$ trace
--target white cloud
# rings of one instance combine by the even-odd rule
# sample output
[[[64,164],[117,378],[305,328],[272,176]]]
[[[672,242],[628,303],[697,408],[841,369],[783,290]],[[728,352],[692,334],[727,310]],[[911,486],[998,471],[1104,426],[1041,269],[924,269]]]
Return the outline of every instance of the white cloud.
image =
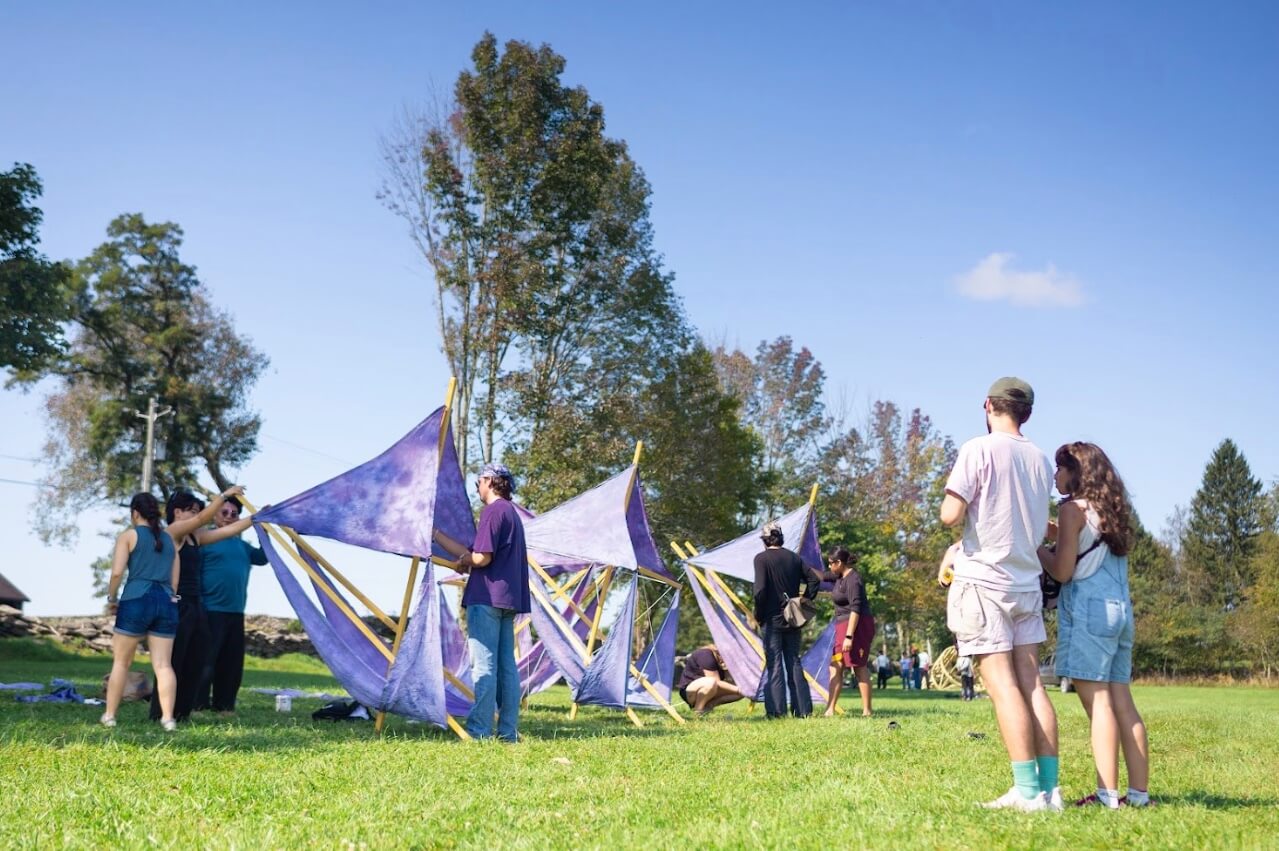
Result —
[[[1010,268],[1014,255],[1000,252],[989,254],[970,270],[956,277],[954,282],[959,294],[978,301],[1007,301],[1015,305],[1030,307],[1074,307],[1082,305],[1086,300],[1081,283],[1067,274],[1060,272],[1051,264],[1040,270],[1021,271]]]

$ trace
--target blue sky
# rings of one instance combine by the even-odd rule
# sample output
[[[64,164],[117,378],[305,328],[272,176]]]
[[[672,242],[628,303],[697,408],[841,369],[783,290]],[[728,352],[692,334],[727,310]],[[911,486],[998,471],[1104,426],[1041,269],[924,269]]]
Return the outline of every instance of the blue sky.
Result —
[[[400,222],[378,204],[378,140],[402,107],[448,91],[482,32],[549,44],[567,59],[566,79],[587,87],[652,183],[655,237],[693,321],[708,339],[753,346],[786,333],[823,361],[832,400],[846,399],[856,417],[878,398],[921,409],[958,442],[983,430],[979,401],[993,377],[1016,373],[1034,384],[1039,403],[1027,431],[1047,452],[1066,439],[1096,440],[1121,467],[1142,518],[1153,528],[1192,497],[1213,447],[1232,436],[1267,485],[1279,477],[1272,321],[1278,312],[1279,156],[1279,7],[1271,4],[815,4],[800,10],[767,4],[661,4],[380,4],[367,10],[324,4],[113,5],[11,3],[0,12],[6,92],[0,118],[0,166],[30,161],[45,181],[43,248],[53,258],[80,258],[104,240],[107,221],[129,210],[185,228],[184,258],[273,362],[253,398],[265,417],[261,454],[239,473],[258,501],[279,501],[380,452],[440,403],[448,375],[436,340],[428,276]],[[44,548],[29,530],[38,490],[0,481],[6,551],[0,570],[34,598],[30,612],[75,613],[94,608],[85,565],[108,546],[93,534],[108,516],[86,515],[80,544],[70,551]],[[37,392],[0,391],[0,478],[34,482],[42,433]],[[378,599],[398,601],[403,568],[346,553]],[[273,579],[263,572],[250,585],[250,611],[288,612]]]

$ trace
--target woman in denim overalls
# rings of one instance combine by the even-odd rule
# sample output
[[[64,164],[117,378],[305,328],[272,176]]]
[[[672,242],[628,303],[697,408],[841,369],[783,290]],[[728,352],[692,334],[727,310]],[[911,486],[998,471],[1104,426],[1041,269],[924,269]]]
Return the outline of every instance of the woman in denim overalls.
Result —
[[[1044,547],[1038,552],[1045,570],[1064,585],[1060,596],[1056,674],[1070,678],[1091,721],[1091,741],[1097,772],[1097,793],[1078,800],[1077,805],[1098,804],[1117,809],[1121,804],[1140,806],[1148,804],[1148,744],[1145,726],[1130,692],[1134,624],[1128,580],[1127,554],[1132,543],[1131,510],[1122,481],[1105,453],[1093,444],[1078,442],[1061,446],[1056,453],[1056,486],[1059,493],[1071,495],[1059,507],[1059,530],[1050,526],[1049,537],[1058,537],[1055,550]],[[1129,777],[1128,795],[1120,798],[1118,782],[1118,754],[1121,744]]]

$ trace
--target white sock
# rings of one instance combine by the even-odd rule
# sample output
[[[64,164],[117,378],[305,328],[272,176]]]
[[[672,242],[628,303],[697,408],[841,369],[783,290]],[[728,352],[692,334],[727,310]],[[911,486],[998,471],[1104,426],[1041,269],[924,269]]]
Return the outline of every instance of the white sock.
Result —
[[[1109,809],[1117,809],[1119,806],[1119,794],[1118,790],[1103,789],[1099,787],[1097,790],[1097,795],[1102,804]]]
[[[1142,791],[1129,787],[1127,794],[1127,803],[1132,806],[1145,806],[1149,804],[1149,798],[1148,791]]]

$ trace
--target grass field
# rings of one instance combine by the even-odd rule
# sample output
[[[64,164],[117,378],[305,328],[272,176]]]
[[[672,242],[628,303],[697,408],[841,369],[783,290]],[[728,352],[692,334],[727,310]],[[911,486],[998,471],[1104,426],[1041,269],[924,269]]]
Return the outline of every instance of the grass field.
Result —
[[[1155,809],[1112,812],[1093,809],[1034,815],[982,811],[973,802],[998,796],[1011,784],[1008,766],[987,700],[964,704],[948,693],[885,691],[875,716],[768,722],[739,703],[680,728],[660,713],[644,713],[645,729],[636,729],[619,713],[587,708],[569,723],[563,687],[536,697],[523,722],[524,744],[458,743],[451,734],[394,720],[379,741],[368,722],[316,723],[308,718],[317,701],[296,700],[293,714],[275,713],[272,698],[244,692],[236,719],[201,718],[169,735],[144,720],[145,707],[126,704],[114,732],[95,724],[101,707],[18,703],[0,691],[0,848],[13,847],[492,847],[1045,848],[1259,848],[1279,845],[1279,690],[1147,686],[1135,690],[1151,734]],[[110,660],[22,640],[0,641],[0,682],[68,678],[93,695]],[[1062,729],[1062,785],[1068,797],[1086,794],[1093,785],[1084,714],[1073,695],[1054,694]],[[271,662],[251,659],[245,685],[337,691],[325,668],[312,658],[289,657]]]

